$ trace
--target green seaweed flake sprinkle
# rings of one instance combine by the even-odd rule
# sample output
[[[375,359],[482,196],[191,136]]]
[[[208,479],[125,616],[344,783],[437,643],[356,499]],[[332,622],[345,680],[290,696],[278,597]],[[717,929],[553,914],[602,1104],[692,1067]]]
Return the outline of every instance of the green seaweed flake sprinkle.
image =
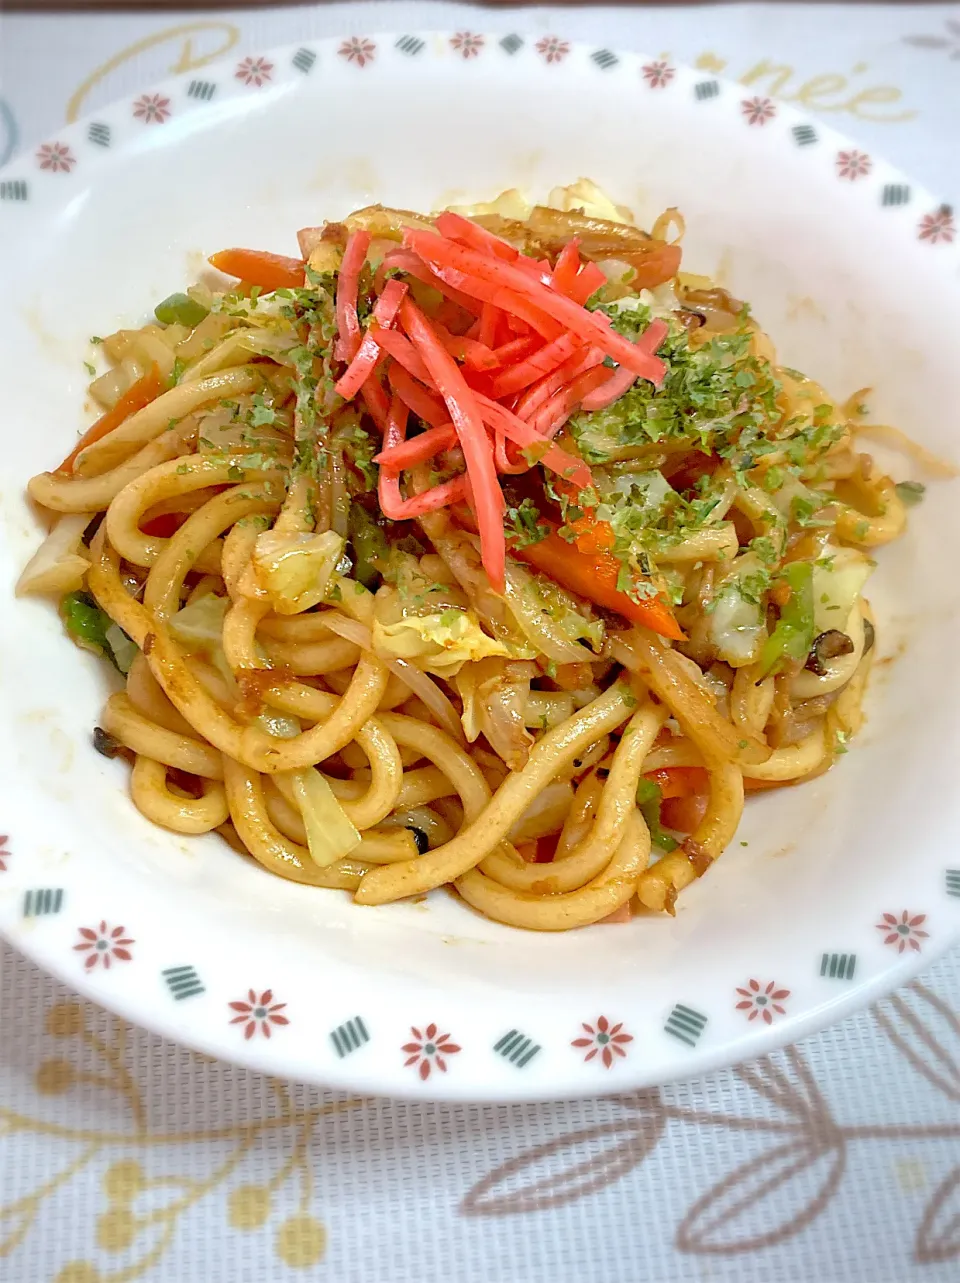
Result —
[[[777,402],[780,386],[769,363],[751,354],[752,333],[746,328],[719,335],[693,349],[683,328],[674,325],[658,351],[668,367],[661,389],[641,379],[607,409],[575,415],[569,426],[586,461],[597,463],[625,457],[637,447],[681,439],[730,457],[782,418]],[[618,323],[607,306],[602,311]]]

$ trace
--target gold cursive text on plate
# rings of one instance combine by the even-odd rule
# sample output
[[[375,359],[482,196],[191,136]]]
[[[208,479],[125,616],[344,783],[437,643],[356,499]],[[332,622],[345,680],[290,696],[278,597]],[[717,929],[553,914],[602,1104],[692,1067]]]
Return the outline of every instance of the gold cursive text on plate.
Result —
[[[170,74],[178,74],[198,69],[223,56],[239,42],[240,30],[231,23],[212,21],[198,21],[163,29],[126,47],[94,70],[82,83],[69,100],[66,110],[66,122],[71,123],[78,119],[89,93],[117,68],[147,51],[170,42],[174,44],[177,54],[166,69]],[[196,46],[197,38],[208,33],[220,37],[215,47],[200,51]]]
[[[863,85],[855,82],[869,70],[868,64],[860,62],[854,65],[848,74],[832,72],[818,74],[796,84],[797,72],[792,65],[763,58],[739,76],[740,85],[759,89],[783,101],[796,104],[819,113],[847,113],[857,118],[875,123],[896,123],[915,119],[918,113],[913,109],[893,109],[894,104],[902,104],[903,92],[894,85]],[[727,68],[727,61],[710,51],[697,58],[696,66],[702,70],[721,72]]]

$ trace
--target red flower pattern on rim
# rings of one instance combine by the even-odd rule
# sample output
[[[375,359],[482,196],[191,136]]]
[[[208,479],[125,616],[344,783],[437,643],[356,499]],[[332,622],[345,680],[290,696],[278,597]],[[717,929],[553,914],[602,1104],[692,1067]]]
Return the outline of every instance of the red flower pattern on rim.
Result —
[[[7,860],[12,854],[8,847],[9,835],[0,835],[0,872],[7,872]]]
[[[570,46],[568,42],[556,36],[551,35],[541,38],[537,43],[535,48],[548,64],[559,62],[569,54]]]
[[[369,62],[374,60],[376,48],[375,43],[366,37],[351,37],[342,43],[338,52],[340,56],[344,58],[349,62],[355,62],[361,69]]]
[[[126,935],[126,929],[122,926],[110,927],[103,919],[95,929],[84,927],[79,928],[80,942],[72,947],[75,951],[87,953],[83,966],[89,971],[100,965],[107,971],[114,960],[126,962],[133,960],[129,947],[135,943],[134,939]]]
[[[461,1052],[461,1047],[449,1041],[451,1035],[438,1033],[438,1026],[431,1022],[422,1033],[418,1028],[411,1026],[411,1033],[415,1040],[402,1045],[401,1050],[409,1055],[404,1063],[405,1067],[417,1065],[420,1079],[427,1080],[433,1067],[446,1073],[447,1065],[444,1058]]]
[[[776,982],[771,981],[764,986],[757,979],[750,978],[746,988],[737,987],[736,991],[743,999],[736,1004],[736,1009],[747,1012],[747,1019],[753,1021],[759,1017],[768,1025],[773,1022],[774,1014],[785,1015],[786,1009],[782,1004],[790,995],[791,990],[776,988]]]
[[[911,914],[905,909],[899,918],[894,914],[885,912],[881,916],[881,921],[875,925],[878,930],[885,933],[883,944],[896,947],[900,955],[908,949],[921,952],[920,940],[929,937],[929,933],[921,928],[926,919],[926,914]]]
[[[238,65],[235,72],[235,78],[248,85],[260,87],[271,80],[274,64],[263,57],[246,57]]]
[[[464,31],[456,33],[450,40],[451,47],[460,54],[466,60],[477,57],[485,44],[483,36]]]
[[[577,1048],[589,1048],[584,1057],[584,1063],[589,1062],[599,1055],[601,1062],[608,1069],[615,1063],[615,1056],[626,1058],[627,1053],[623,1046],[633,1040],[633,1036],[623,1031],[623,1022],[612,1023],[602,1014],[597,1020],[595,1027],[583,1021],[582,1028],[588,1036],[576,1038],[570,1045]]]
[[[872,168],[872,161],[870,156],[857,150],[840,151],[837,156],[836,161],[839,177],[851,181],[855,181],[859,178],[868,175]]]
[[[934,213],[930,213],[923,216],[919,225],[918,232],[919,239],[935,244],[942,241],[946,243],[953,242],[956,232],[956,226],[952,208],[948,205],[941,205]]]
[[[254,990],[249,989],[246,1001],[233,1001],[228,1004],[230,1009],[239,1013],[231,1019],[230,1024],[244,1024],[244,1040],[251,1040],[259,1031],[266,1039],[271,1037],[273,1025],[281,1026],[290,1024],[289,1018],[281,1014],[287,1003],[273,1003],[273,992],[270,988],[259,994]]]
[[[675,77],[675,69],[664,60],[658,60],[643,66],[642,75],[650,87],[654,89],[665,87]]]
[[[749,99],[742,100],[741,110],[749,125],[756,125],[763,126],[776,115],[776,106],[769,98],[757,96]]]
[[[56,142],[41,145],[35,155],[40,169],[52,172],[70,172],[76,163],[76,158],[67,145]]]
[[[163,123],[171,116],[170,105],[170,99],[159,94],[155,93],[143,95],[133,103],[133,114],[135,118],[140,119],[145,123]]]

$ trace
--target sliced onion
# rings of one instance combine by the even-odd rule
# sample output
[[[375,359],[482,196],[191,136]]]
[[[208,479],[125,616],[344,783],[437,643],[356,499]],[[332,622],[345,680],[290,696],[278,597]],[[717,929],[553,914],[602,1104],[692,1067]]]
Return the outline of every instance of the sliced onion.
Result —
[[[388,670],[407,686],[433,713],[441,727],[445,730],[459,743],[464,743],[464,733],[459,717],[450,701],[428,675],[407,660],[399,659],[385,660]]]
[[[472,741],[478,732],[483,734],[494,751],[512,771],[521,771],[526,764],[534,739],[524,726],[524,712],[530,693],[530,675],[522,670],[527,666],[508,664],[501,660],[492,659],[480,665],[471,665],[471,674],[476,674],[470,699],[472,707],[467,717],[468,696],[462,673],[458,677],[458,687],[464,698],[465,728]]]
[[[450,701],[428,675],[407,660],[393,659],[384,661],[389,671],[426,705],[435,716],[441,726],[459,742],[465,741],[459,716]],[[328,611],[323,614],[323,621],[331,631],[369,652],[372,648],[371,630],[362,624],[335,611]]]
[[[567,692],[556,692],[532,691],[528,694],[524,711],[524,722],[526,726],[537,729],[551,729],[572,717],[575,709],[574,694]]]
[[[772,750],[755,736],[737,728],[719,712],[712,697],[691,674],[687,666],[689,661],[677,651],[662,644],[646,631],[634,628],[628,633],[619,633],[610,641],[609,650],[612,656],[631,672],[638,673],[654,695],[668,707],[687,735],[706,757],[749,765],[766,761]]]
[[[16,595],[49,594],[59,596],[80,589],[90,563],[80,551],[82,536],[95,515],[91,513],[79,513],[61,516],[23,571],[16,585]]]
[[[358,846],[361,840],[360,833],[348,818],[325,777],[313,768],[313,766],[298,772],[291,772],[289,776],[306,831],[308,849],[313,862],[321,867],[327,867],[347,855]]]
[[[508,559],[505,574],[505,594],[511,610],[523,634],[539,651],[549,659],[559,663],[590,661],[591,653],[586,647],[565,637],[558,623],[538,607],[532,597],[531,578],[519,567]],[[571,602],[570,611],[576,613]]]
[[[372,643],[371,630],[360,622],[333,610],[322,612],[321,618],[324,625],[332,632],[344,639],[352,642],[367,651],[372,651]]]

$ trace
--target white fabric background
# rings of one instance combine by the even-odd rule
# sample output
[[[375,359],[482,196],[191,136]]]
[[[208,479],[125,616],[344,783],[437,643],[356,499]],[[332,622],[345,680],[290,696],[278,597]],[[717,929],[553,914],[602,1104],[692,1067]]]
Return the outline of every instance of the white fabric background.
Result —
[[[912,989],[804,1043],[758,1070],[730,1071],[631,1100],[608,1099],[546,1106],[462,1108],[361,1101],[284,1085],[190,1054],[88,1008],[73,1009],[69,993],[0,945],[0,1279],[5,1283],[273,1283],[300,1278],[338,1283],[716,1283],[890,1283],[914,1279],[942,1283],[960,1278],[960,956],[942,960]],[[115,58],[80,104],[85,112],[230,43],[231,56],[296,39],[428,27],[559,35],[706,63],[738,79],[762,62],[789,69],[781,92],[807,95],[829,120],[948,198],[960,189],[960,5],[478,9],[462,5],[395,2],[204,14],[0,16],[0,155],[34,146],[61,126],[78,86]],[[290,1158],[308,1116],[323,1110],[300,1166],[274,1189],[255,1229],[248,1210]],[[308,1216],[300,1243],[288,1244],[290,1217]],[[149,44],[150,37],[184,24],[200,25]],[[870,87],[900,92],[863,97]],[[783,1162],[763,1159],[782,1146]],[[769,1177],[796,1168],[780,1185]]]

